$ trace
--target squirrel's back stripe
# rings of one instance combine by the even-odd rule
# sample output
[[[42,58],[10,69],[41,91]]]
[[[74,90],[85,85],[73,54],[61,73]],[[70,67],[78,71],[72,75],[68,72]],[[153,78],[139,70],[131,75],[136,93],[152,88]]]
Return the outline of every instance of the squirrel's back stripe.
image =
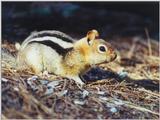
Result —
[[[65,48],[68,48],[73,47],[73,43],[74,39],[64,33],[63,33],[59,31],[52,30],[48,30],[46,31],[34,32],[27,38],[25,40],[22,44],[21,47],[21,49],[25,48],[27,44],[31,43],[29,42],[38,41],[36,42],[40,41],[44,41],[49,40],[55,43],[60,45],[61,46]]]
[[[53,31],[55,32],[51,31],[46,31],[48,32],[45,31],[41,31],[43,32],[39,32],[35,37],[34,35],[34,38],[41,37],[46,37],[44,36],[53,37],[57,37],[55,38],[62,39],[64,41],[71,43],[73,43],[73,38],[72,38],[69,36],[63,33],[58,31]]]
[[[61,39],[67,42],[72,43],[73,43],[74,39],[71,37],[62,32],[53,30],[45,30],[47,31],[34,32],[27,38],[28,40],[31,39],[42,37],[47,37],[45,36],[51,37],[55,37],[59,39]]]
[[[47,41],[33,41],[30,43],[35,43],[33,42],[38,43],[48,46],[49,47],[50,47],[58,53],[63,56],[64,55],[73,49],[73,47],[67,48],[65,48],[56,43],[53,42],[49,40],[45,40]]]
[[[23,49],[27,46],[26,45],[34,41],[34,42],[38,41],[36,42],[42,41],[46,42],[44,41],[50,41],[51,44],[51,42],[55,43],[64,48],[68,48],[73,47],[73,43],[67,42],[61,39],[54,37],[44,36],[46,37],[39,37],[28,40],[27,40],[24,42],[23,43],[21,46],[21,49]]]

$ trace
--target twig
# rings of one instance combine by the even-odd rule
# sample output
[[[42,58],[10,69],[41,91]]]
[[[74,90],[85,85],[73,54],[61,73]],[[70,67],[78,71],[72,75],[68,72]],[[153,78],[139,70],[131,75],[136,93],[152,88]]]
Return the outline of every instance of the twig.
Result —
[[[53,114],[52,109],[49,108],[44,105],[33,96],[27,93],[29,92],[24,89],[20,87],[22,86],[19,86],[21,92],[19,93],[25,98],[23,99],[27,99],[40,107],[45,113],[49,114]]]
[[[139,89],[139,91],[143,91],[155,97],[160,97],[160,94],[156,94],[156,93],[148,91],[148,90],[143,89]]]
[[[130,49],[128,53],[127,57],[130,58],[132,57],[136,46],[136,42],[139,40],[136,36],[136,38],[134,38],[133,44]]]
[[[159,117],[160,114],[158,113],[145,108],[137,105],[129,102],[127,101],[123,101],[124,104],[123,105],[128,107],[136,109],[143,112],[147,112],[151,113],[155,115],[158,115]],[[109,102],[111,102],[115,101],[115,100],[111,98],[110,100],[109,98]]]
[[[116,84],[112,90],[116,90],[114,89],[118,88],[118,86],[123,86],[123,82],[124,84],[126,80],[124,78],[124,80],[117,84]]]
[[[127,102],[126,102],[125,106],[126,106],[139,110],[143,112],[148,112],[159,116],[160,114],[156,112],[150,110],[142,107],[140,106],[138,106],[134,104]]]
[[[150,77],[150,75],[146,72],[148,71],[142,70],[143,75],[149,79],[152,79],[152,77]]]
[[[149,52],[149,56],[152,56],[152,53],[151,42],[148,30],[149,29],[145,28],[145,31],[147,39]]]
[[[63,92],[65,89],[67,84],[67,80],[65,78],[64,83],[62,90]]]

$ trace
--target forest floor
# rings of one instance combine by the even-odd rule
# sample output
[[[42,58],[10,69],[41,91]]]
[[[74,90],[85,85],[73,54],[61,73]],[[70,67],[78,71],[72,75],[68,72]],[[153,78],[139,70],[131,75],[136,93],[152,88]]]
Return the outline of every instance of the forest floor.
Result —
[[[160,98],[159,89],[159,80],[160,82],[159,73],[159,66],[160,62],[158,42],[159,41],[143,39],[138,37],[128,38],[115,39],[109,42],[117,49],[119,55],[115,61],[107,64],[102,64],[94,68],[88,72],[84,77],[87,80],[85,85],[82,90],[76,85],[74,81],[69,79],[54,75],[50,75],[50,78],[42,78],[33,74],[29,71],[18,71],[9,66],[9,64],[4,60],[1,61],[2,65],[1,92],[2,90],[2,119],[12,119],[10,118],[19,119],[47,119],[51,118],[58,119],[123,119],[159,119],[159,102]],[[13,44],[11,44],[6,42],[2,44],[2,48],[8,49],[12,54],[17,54]]]

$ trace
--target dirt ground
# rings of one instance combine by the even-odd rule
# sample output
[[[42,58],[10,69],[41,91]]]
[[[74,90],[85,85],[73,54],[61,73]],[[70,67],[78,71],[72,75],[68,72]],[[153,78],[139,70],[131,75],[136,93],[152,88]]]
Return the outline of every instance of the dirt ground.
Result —
[[[110,41],[113,46],[117,49],[118,55],[117,59],[114,62],[97,66],[92,69],[84,76],[86,84],[83,88],[79,88],[74,81],[69,79],[54,75],[50,75],[50,77],[46,79],[35,75],[29,71],[18,71],[12,68],[7,62],[8,61],[2,59],[2,76],[1,80],[2,100],[2,119],[12,119],[10,118],[19,119],[47,119],[51,118],[58,119],[123,119],[159,119],[159,101],[160,97],[159,90],[159,66],[160,60],[158,47],[159,43],[154,40],[144,39],[137,37],[132,38],[128,38],[114,39]],[[8,49],[11,54],[17,54],[13,44],[5,42],[2,44],[2,48]]]

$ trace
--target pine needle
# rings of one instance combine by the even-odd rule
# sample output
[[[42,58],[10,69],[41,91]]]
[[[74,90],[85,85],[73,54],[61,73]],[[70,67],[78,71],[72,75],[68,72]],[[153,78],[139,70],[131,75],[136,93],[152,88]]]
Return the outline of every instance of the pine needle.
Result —
[[[152,56],[152,53],[151,42],[148,30],[149,29],[145,28],[145,31],[147,39],[149,52],[149,56]]]

